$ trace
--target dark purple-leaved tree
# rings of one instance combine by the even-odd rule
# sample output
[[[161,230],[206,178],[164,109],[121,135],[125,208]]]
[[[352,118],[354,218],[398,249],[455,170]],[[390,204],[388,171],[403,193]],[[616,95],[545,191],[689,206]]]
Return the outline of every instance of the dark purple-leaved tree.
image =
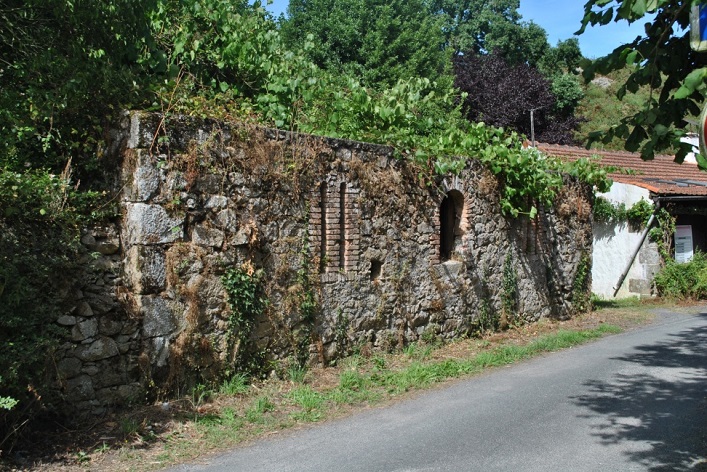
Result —
[[[463,110],[467,119],[477,122],[482,121],[490,125],[514,130],[530,138],[531,132],[530,111],[534,110],[535,141],[564,144],[574,144],[573,133],[578,124],[578,119],[573,116],[573,107],[559,108],[551,87],[552,83],[536,68],[524,63],[512,64],[495,54],[482,55],[473,53],[468,53],[454,57],[455,87],[468,94],[463,104]]]

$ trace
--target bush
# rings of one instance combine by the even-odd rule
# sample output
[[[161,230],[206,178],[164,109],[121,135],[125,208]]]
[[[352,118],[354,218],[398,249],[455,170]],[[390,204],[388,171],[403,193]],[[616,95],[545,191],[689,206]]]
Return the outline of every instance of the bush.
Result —
[[[698,300],[707,298],[707,258],[704,253],[699,252],[695,252],[693,259],[687,263],[678,263],[670,259],[655,277],[654,279],[659,295],[667,298],[678,299],[682,300],[687,299]]]
[[[55,321],[61,313],[62,284],[71,277],[66,276],[76,263],[79,233],[77,229],[83,218],[78,215],[91,213],[84,205],[93,193],[85,192],[79,195],[70,183],[70,166],[59,177],[44,171],[11,172],[0,167],[0,374],[0,450],[10,450],[5,441],[14,441],[19,426],[40,407],[38,399],[48,400],[47,366],[53,349],[62,339]]]

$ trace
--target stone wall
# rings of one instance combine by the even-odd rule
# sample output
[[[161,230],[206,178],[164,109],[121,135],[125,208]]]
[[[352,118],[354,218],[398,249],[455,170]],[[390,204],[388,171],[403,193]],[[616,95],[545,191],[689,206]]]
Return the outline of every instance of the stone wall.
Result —
[[[83,406],[90,405],[94,412],[147,394],[158,395],[237,370],[246,348],[273,371],[295,361],[327,363],[356,349],[394,349],[423,337],[451,338],[468,334],[494,318],[502,324],[573,315],[577,298],[588,296],[588,266],[591,262],[590,189],[568,180],[555,210],[541,210],[537,219],[509,219],[500,214],[497,180],[475,160],[458,176],[433,178],[423,169],[395,158],[389,147],[299,135],[269,129],[229,126],[213,121],[135,113],[128,116],[114,143],[119,155],[120,178],[117,185],[123,217],[114,227],[85,234],[87,277],[77,287],[77,306],[58,322],[72,331],[57,366],[63,390]],[[262,296],[269,300],[246,340],[233,343],[235,324],[221,277],[233,268],[262,275]]]

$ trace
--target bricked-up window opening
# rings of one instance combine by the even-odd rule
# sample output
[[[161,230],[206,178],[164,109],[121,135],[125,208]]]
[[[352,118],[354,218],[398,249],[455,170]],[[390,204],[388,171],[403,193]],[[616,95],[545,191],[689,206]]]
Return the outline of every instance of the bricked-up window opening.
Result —
[[[346,183],[340,183],[339,214],[339,268],[343,271],[345,268],[346,240],[346,227],[345,229],[346,221]]]
[[[378,260],[372,260],[371,262],[370,279],[371,281],[375,281],[379,279],[381,275],[382,271],[382,262]]]
[[[323,181],[320,185],[320,197],[319,201],[320,211],[320,249],[319,272],[322,273],[326,272],[327,258],[326,218],[327,216],[326,206],[327,202],[327,183]]]
[[[463,195],[458,190],[450,190],[442,201],[440,208],[440,258],[442,262],[450,260],[456,244],[461,234],[460,226],[463,207]]]

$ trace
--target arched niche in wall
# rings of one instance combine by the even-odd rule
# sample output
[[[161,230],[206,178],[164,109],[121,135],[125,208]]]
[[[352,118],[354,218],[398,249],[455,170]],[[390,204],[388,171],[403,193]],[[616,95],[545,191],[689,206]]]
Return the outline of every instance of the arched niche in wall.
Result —
[[[464,206],[464,196],[459,190],[449,190],[440,205],[440,258],[442,262],[446,261],[451,259],[455,249],[460,240],[462,233],[461,226],[461,222]]]

